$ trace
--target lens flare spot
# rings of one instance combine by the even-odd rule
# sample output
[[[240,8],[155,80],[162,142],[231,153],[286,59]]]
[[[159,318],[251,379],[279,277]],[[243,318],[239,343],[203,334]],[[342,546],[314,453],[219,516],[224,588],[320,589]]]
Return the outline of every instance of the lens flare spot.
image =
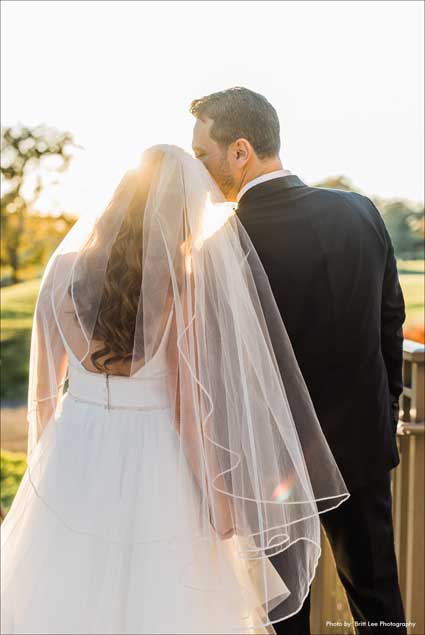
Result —
[[[290,497],[291,491],[291,483],[288,479],[281,482],[274,490],[272,495],[275,500],[282,502],[286,501]]]

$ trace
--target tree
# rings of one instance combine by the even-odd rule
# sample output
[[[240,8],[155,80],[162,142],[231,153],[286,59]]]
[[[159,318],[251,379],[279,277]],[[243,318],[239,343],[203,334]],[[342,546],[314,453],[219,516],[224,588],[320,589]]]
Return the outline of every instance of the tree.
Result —
[[[8,264],[12,271],[11,282],[17,282],[19,269],[22,265],[22,247],[25,237],[30,240],[28,233],[28,219],[34,204],[45,186],[44,172],[65,172],[71,160],[73,148],[77,147],[71,134],[43,125],[31,128],[19,125],[1,128],[1,175],[2,185],[1,208],[1,265]],[[33,184],[29,183],[33,176]]]
[[[358,191],[347,177],[343,175],[328,177],[322,181],[317,184],[316,187],[321,187],[326,188],[343,190],[348,191]]]
[[[380,208],[387,228],[392,240],[397,257],[408,259],[423,258],[424,240],[424,209],[413,205],[404,200],[392,200],[382,202]]]
[[[383,218],[394,245],[394,249],[397,257],[403,258],[424,259],[424,208],[402,199],[398,200],[394,200],[382,199],[375,197],[373,201],[380,212]],[[320,187],[349,191],[360,192],[345,175],[340,176],[328,177],[315,186]]]

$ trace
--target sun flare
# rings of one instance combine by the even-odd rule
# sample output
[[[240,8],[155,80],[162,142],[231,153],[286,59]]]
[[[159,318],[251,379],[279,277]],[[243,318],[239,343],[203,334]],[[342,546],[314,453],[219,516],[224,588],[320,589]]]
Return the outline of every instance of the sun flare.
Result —
[[[203,242],[213,236],[218,230],[222,228],[229,218],[235,214],[237,204],[229,202],[219,203],[214,203],[211,198],[211,193],[208,191],[203,212],[200,231],[195,243],[196,248],[201,249]]]

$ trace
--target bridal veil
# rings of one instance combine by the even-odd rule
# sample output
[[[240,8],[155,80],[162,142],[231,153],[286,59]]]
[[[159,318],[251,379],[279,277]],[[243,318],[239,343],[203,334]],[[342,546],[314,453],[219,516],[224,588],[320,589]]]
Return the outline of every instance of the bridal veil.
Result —
[[[171,408],[171,424],[175,428],[183,474],[188,467],[196,486],[197,529],[167,538],[193,548],[180,582],[195,587],[198,567],[220,567],[220,557],[227,558],[230,548],[242,577],[248,572],[258,588],[258,627],[268,623],[267,615],[272,611],[276,622],[298,611],[313,579],[320,553],[320,514],[337,507],[350,496],[322,431],[263,268],[249,238],[238,220],[234,205],[225,202],[217,186],[201,163],[175,146],[159,145],[145,151],[139,166],[125,174],[104,212],[79,219],[52,255],[43,275],[34,317],[31,346],[28,403],[28,468],[33,486],[37,490],[45,468],[43,443],[55,444],[54,427],[66,389],[67,369],[64,340],[84,367],[99,343],[99,327],[113,309],[105,300],[105,285],[119,283],[129,298],[117,312],[132,325],[124,341],[109,341],[109,355],[125,356],[125,375],[130,377],[154,358],[172,312],[167,354],[169,362],[168,382]],[[137,228],[142,238],[135,251],[128,250],[119,264],[110,257],[117,241],[131,241]],[[272,576],[269,558],[285,551],[285,564],[277,582]],[[185,478],[170,484],[169,497],[183,496]],[[161,455],[157,456],[157,469],[161,471]],[[214,594],[214,589],[200,589],[204,593]],[[214,552],[214,560],[201,555]],[[151,535],[152,542],[162,537]]]

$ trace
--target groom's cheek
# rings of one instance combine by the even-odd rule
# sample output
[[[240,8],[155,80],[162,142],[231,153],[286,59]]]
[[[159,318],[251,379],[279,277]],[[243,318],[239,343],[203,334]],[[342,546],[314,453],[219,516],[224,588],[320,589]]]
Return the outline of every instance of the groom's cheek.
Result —
[[[219,180],[220,174],[220,165],[219,161],[216,160],[218,159],[207,159],[209,158],[205,159],[204,164],[207,169],[213,178],[217,181]]]
[[[212,175],[214,175],[212,164],[212,161],[210,161],[206,158],[200,158],[201,161],[205,167],[210,173]]]

